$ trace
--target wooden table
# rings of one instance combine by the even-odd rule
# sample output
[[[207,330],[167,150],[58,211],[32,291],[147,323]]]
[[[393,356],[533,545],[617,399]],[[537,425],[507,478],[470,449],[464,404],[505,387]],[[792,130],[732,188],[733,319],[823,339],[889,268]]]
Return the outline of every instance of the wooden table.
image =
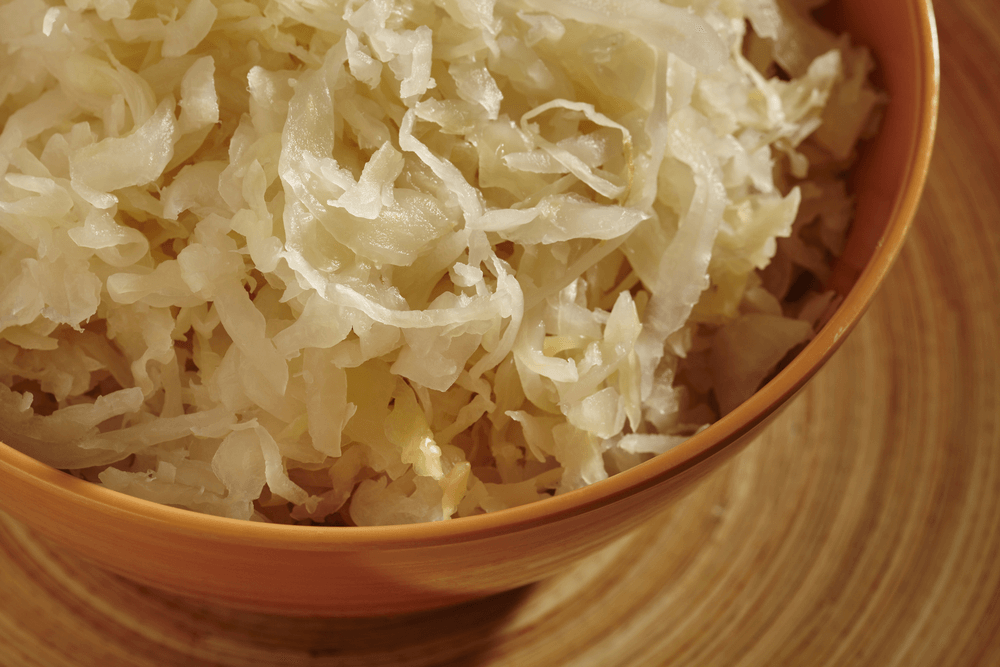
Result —
[[[1000,665],[1000,169],[1000,28],[994,0],[950,0],[938,3],[943,85],[939,135],[927,191],[911,236],[879,297],[848,342],[765,436],[662,518],[555,579],[498,597],[431,614],[372,620],[289,619],[228,611],[156,593],[101,571],[37,540],[21,526],[0,515],[0,665],[8,667],[360,665],[761,666],[788,665],[973,666]]]

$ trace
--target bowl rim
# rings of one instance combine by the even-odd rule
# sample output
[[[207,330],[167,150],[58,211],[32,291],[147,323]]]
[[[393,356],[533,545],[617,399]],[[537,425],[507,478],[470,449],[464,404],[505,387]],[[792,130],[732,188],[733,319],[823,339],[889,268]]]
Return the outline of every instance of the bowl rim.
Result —
[[[749,399],[704,430],[674,448],[639,465],[588,486],[536,502],[491,513],[436,522],[370,527],[339,527],[269,524],[204,514],[136,498],[87,482],[40,462],[0,442],[0,472],[51,492],[56,500],[94,512],[157,527],[175,534],[283,550],[407,549],[471,541],[531,529],[613,504],[680,474],[714,456],[762,423],[782,404],[794,395],[837,349],[862,316],[899,253],[916,212],[928,172],[937,123],[940,87],[939,45],[931,0],[915,0],[913,6],[920,67],[914,68],[918,77],[916,118],[904,186],[895,198],[888,224],[872,256],[835,313],[798,356]]]

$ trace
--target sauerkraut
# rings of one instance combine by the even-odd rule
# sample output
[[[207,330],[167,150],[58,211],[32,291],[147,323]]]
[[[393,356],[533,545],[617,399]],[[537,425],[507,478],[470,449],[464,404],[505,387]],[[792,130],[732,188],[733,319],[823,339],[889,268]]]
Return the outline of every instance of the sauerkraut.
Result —
[[[375,525],[439,520],[513,507],[591,484],[675,446],[747,398],[789,354],[806,342],[837,301],[823,288],[852,214],[843,176],[882,99],[868,82],[869,52],[819,28],[807,14],[817,2],[798,0],[3,0],[0,20],[0,439],[45,463],[129,495],[239,519],[336,525]]]

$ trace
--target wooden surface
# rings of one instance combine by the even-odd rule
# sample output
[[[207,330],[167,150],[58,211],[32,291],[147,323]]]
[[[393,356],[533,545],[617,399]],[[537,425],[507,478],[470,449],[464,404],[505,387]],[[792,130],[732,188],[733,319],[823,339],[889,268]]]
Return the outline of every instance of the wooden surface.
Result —
[[[993,0],[950,0],[937,5],[942,47],[942,115],[930,180],[915,228],[885,287],[853,336],[767,434],[660,520],[553,580],[499,597],[432,614],[375,620],[299,620],[231,612],[155,593],[98,570],[35,539],[24,528],[0,515],[0,665],[46,667],[252,665],[693,665],[814,665],[945,666],[1000,665],[1000,219],[1000,75],[1000,27]]]

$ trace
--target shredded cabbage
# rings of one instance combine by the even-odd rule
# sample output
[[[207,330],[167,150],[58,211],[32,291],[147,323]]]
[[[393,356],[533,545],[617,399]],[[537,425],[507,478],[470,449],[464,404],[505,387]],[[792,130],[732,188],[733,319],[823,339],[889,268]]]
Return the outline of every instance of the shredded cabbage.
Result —
[[[0,439],[53,466],[126,494],[240,520],[365,526],[444,519],[504,509],[591,484],[664,452],[743,402],[830,314],[838,299],[823,287],[852,215],[843,176],[883,97],[867,82],[873,63],[867,51],[823,30],[789,0],[433,0],[64,0],[8,0],[0,12]]]

